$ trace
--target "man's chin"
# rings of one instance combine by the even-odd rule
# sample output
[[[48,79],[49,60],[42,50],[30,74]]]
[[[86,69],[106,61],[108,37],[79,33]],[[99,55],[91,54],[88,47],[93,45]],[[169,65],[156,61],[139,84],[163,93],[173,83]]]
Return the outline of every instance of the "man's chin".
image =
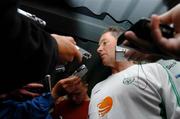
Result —
[[[104,66],[108,66],[108,63],[106,61],[102,61],[102,62]]]

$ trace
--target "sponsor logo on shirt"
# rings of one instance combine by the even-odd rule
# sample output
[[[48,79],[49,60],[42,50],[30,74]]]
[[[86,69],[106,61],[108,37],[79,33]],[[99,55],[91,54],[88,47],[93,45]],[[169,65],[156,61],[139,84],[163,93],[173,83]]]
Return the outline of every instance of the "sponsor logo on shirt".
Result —
[[[133,85],[143,90],[147,87],[147,81],[143,80],[138,77],[127,77],[129,78],[124,78],[123,80],[123,84],[128,85]]]
[[[109,96],[106,97],[97,105],[99,114],[100,117],[104,117],[111,109],[113,104],[113,101],[111,97]]]
[[[172,70],[173,66],[174,68],[177,63],[176,61],[172,62],[171,63],[171,64],[166,65],[166,68],[170,70],[171,68]]]

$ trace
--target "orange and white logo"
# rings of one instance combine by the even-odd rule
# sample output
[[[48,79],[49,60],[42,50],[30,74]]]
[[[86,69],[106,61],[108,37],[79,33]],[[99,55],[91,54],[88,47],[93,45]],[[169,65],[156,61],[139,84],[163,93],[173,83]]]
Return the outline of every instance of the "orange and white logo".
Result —
[[[104,98],[97,106],[98,108],[99,116],[102,117],[110,111],[112,107],[113,102],[112,98],[108,96],[109,97]]]

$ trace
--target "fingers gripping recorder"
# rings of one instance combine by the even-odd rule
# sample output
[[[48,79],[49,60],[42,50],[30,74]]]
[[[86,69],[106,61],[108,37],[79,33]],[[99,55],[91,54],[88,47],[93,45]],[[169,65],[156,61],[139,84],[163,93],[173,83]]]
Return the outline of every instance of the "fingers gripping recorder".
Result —
[[[150,20],[146,18],[143,18],[139,20],[127,30],[133,31],[137,36],[138,37],[142,39],[143,40],[145,40],[151,44],[153,43],[153,38],[151,34],[150,21]],[[160,29],[163,36],[167,38],[171,38],[174,37],[174,28],[172,26],[168,25],[160,24]],[[119,37],[118,40],[117,45],[121,45],[126,38],[124,34],[126,33],[122,33]],[[151,48],[151,51],[157,53],[163,53],[155,46]],[[134,44],[130,44],[132,45],[128,46],[128,49],[137,49],[137,48]]]
[[[75,76],[77,76],[81,78],[82,80],[82,78],[88,71],[87,67],[83,64],[84,65],[82,65],[76,70],[75,71],[72,75]]]
[[[90,53],[82,48],[80,48],[80,47],[76,45],[76,47],[80,52],[84,58],[89,59],[92,57],[91,53]]]

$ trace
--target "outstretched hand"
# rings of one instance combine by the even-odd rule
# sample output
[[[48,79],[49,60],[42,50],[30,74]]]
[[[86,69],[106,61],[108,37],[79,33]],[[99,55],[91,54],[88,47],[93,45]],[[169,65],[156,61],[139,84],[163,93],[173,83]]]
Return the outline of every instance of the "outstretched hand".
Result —
[[[55,34],[51,34],[51,35],[56,41],[58,46],[58,50],[59,60],[61,63],[72,62],[74,58],[78,60],[80,63],[82,60],[82,56],[79,50],[75,47],[76,43],[74,39],[71,37],[67,36],[63,36]]]
[[[148,53],[148,57],[152,56],[159,56],[159,58],[164,58],[168,59],[169,58],[173,58],[179,60],[180,60],[180,21],[180,4],[179,4],[167,12],[159,16],[155,15],[152,15],[151,20],[151,34],[153,38],[151,43],[143,39],[138,38],[135,33],[131,31],[127,31],[124,36],[128,39],[122,44],[128,46],[130,45],[128,44],[132,44],[136,46],[138,51],[142,52],[142,53],[146,53],[145,56],[142,54],[142,57],[147,57],[147,53]],[[168,39],[168,38],[163,37],[160,28],[160,23],[162,24],[166,24],[170,25],[171,24],[173,25],[175,29],[174,33],[174,37]],[[160,53],[154,52],[151,50],[153,47],[157,47],[162,53]],[[134,54],[134,58],[136,58],[140,56],[138,56],[136,57]],[[127,57],[131,57],[128,55],[127,53]],[[130,51],[133,52],[137,52],[135,51]]]

